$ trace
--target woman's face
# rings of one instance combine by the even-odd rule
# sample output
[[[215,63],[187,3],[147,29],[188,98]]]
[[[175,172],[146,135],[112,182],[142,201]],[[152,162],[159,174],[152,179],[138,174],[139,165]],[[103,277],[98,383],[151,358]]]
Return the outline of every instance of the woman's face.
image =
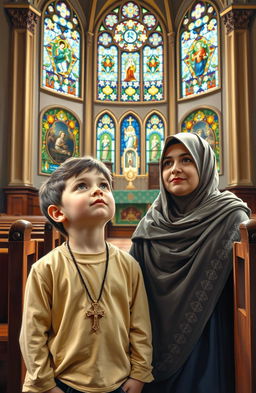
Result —
[[[165,154],[163,159],[162,174],[163,181],[165,188],[168,192],[177,196],[184,196],[189,194],[193,192],[197,187],[199,183],[199,177],[195,163],[191,155],[187,149],[182,143],[178,143],[170,146],[166,149]]]

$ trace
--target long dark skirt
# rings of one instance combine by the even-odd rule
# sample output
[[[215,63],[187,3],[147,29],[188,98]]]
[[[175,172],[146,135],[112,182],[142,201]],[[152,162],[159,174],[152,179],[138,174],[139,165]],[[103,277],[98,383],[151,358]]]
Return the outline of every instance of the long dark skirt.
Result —
[[[146,383],[142,393],[234,393],[234,362],[233,339],[233,309],[232,280],[230,279],[225,288],[216,306],[214,311],[207,324],[200,338],[188,359],[182,367],[173,375],[168,379],[164,381],[147,384]]]

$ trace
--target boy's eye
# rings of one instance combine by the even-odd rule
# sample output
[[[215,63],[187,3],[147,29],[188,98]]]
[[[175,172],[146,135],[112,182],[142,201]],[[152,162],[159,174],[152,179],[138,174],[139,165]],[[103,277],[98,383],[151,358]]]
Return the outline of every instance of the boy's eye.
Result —
[[[88,188],[86,183],[79,183],[78,185],[77,183],[76,189],[79,190],[83,190]]]
[[[101,183],[100,186],[100,188],[104,190],[109,189],[109,184],[107,183]]]

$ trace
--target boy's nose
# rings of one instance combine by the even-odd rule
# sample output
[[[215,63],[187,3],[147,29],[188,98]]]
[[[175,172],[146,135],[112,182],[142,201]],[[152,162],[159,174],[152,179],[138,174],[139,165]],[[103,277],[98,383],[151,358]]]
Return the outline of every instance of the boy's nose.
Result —
[[[97,186],[93,191],[93,195],[103,195],[103,193],[102,189]]]

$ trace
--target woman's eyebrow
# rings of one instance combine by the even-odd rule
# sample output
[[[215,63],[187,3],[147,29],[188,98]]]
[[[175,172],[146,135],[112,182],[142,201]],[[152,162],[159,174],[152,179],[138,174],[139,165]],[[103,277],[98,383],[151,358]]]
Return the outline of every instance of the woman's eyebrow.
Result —
[[[188,156],[192,157],[190,153],[182,153],[177,156],[180,157]],[[162,159],[164,160],[172,158],[174,158],[174,156],[170,155],[166,156]]]

